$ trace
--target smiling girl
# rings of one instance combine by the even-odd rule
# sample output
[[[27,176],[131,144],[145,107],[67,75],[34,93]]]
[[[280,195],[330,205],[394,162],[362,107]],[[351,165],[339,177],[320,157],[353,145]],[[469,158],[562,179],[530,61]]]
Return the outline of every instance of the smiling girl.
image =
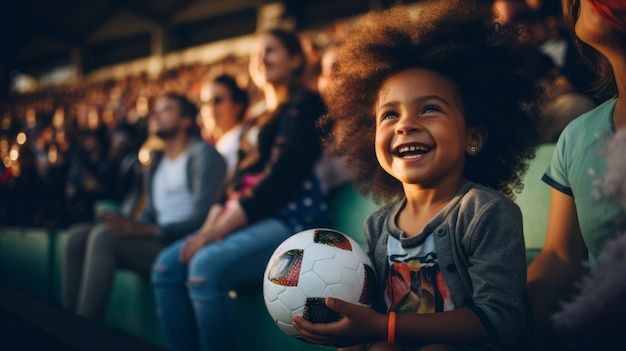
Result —
[[[510,41],[500,39],[492,29],[491,14],[485,6],[459,1],[422,1],[417,10],[418,21],[399,8],[368,16],[364,24],[339,51],[337,84],[328,100],[335,150],[345,156],[360,189],[385,203],[366,219],[365,226],[369,254],[376,266],[379,298],[373,309],[330,298],[325,303],[343,316],[339,321],[325,324],[313,324],[301,318],[294,318],[294,326],[308,342],[359,349],[384,350],[513,349],[528,327],[525,252],[520,209],[510,200],[518,188],[538,138],[533,116],[539,91],[535,80],[524,74],[525,68]]]

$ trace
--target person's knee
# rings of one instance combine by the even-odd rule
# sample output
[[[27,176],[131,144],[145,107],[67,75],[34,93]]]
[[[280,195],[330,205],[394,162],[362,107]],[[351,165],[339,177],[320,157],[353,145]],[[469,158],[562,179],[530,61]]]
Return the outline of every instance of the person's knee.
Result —
[[[210,248],[205,248],[204,250],[197,253],[191,260],[189,264],[189,275],[187,283],[192,299],[201,300],[205,298],[209,295],[214,294],[220,291],[228,291],[229,279],[227,275],[228,269],[228,263],[219,255]]]
[[[92,226],[81,225],[77,225],[69,228],[65,248],[66,253],[72,253],[84,250]]]
[[[209,280],[214,279],[220,276],[222,271],[227,270],[230,265],[229,260],[223,255],[225,254],[210,245],[205,247],[194,255],[189,262],[190,282],[195,282],[204,277]]]
[[[89,233],[89,240],[90,244],[99,247],[111,246],[114,240],[114,237],[104,224],[100,224],[93,227]]]
[[[186,270],[183,263],[180,260],[178,250],[166,249],[159,254],[155,260],[152,267],[151,281],[155,286],[171,284],[181,285],[185,283],[186,279]]]
[[[190,275],[187,282],[187,286],[191,300],[197,305],[205,304],[218,298],[224,297],[228,295],[228,289],[222,286],[223,285],[203,275]]]

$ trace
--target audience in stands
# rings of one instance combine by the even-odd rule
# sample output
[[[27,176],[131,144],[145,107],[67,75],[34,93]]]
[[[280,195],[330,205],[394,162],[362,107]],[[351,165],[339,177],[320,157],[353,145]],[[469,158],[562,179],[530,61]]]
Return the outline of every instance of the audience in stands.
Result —
[[[246,68],[248,59],[228,56],[215,62],[187,64],[165,69],[156,76],[145,73],[107,79],[102,81],[79,81],[60,87],[46,89],[33,93],[12,96],[10,101],[2,105],[0,113],[0,136],[6,139],[6,147],[0,147],[0,174],[5,178],[15,178],[21,159],[11,160],[9,156],[10,149],[16,147],[16,135],[23,130],[27,136],[27,141],[20,149],[30,149],[35,155],[35,165],[43,185],[42,200],[25,203],[21,224],[28,226],[40,226],[63,229],[76,222],[76,215],[71,215],[72,202],[67,197],[66,187],[70,161],[75,158],[74,154],[81,136],[101,124],[105,126],[105,140],[110,143],[111,133],[119,124],[126,124],[138,134],[141,140],[145,134],[148,109],[155,96],[169,92],[174,92],[185,96],[201,107],[201,92],[207,79],[226,73],[234,77],[243,90],[247,91],[253,103],[248,111],[248,116],[258,115],[264,108],[258,97],[263,94],[251,82]],[[554,58],[561,77],[567,78],[567,84],[562,84],[562,78],[554,83],[571,88],[579,95],[575,97],[576,104],[570,104],[570,95],[554,104],[569,117],[587,108],[587,101],[579,99],[581,94],[597,103],[601,102],[590,95],[589,87],[593,77],[585,66],[575,46],[563,32],[565,27],[561,17],[560,7],[554,5],[554,1],[530,0],[498,0],[493,3],[495,12],[503,11],[502,25],[511,28],[521,19],[531,18],[543,21],[547,39],[541,44],[545,53]],[[318,65],[321,60],[321,49],[345,39],[347,30],[354,21],[349,20],[337,21],[329,26],[305,32],[310,52],[307,56],[311,64]],[[15,188],[24,186],[22,181],[0,182],[0,191],[7,193],[11,199],[24,191]],[[11,211],[0,203],[0,222],[10,221],[6,213]],[[306,84],[311,87],[311,77],[320,69],[308,69]],[[85,217],[91,212],[87,209],[79,209]],[[567,43],[564,55],[563,43]]]
[[[110,145],[108,156],[109,161],[108,163],[107,176],[111,177],[113,183],[112,192],[107,198],[117,204],[119,204],[120,212],[128,215],[132,218],[136,217],[135,213],[141,210],[141,204],[143,184],[143,171],[142,166],[139,160],[139,147],[144,138],[135,133],[133,129],[124,124],[117,127],[111,132]]]
[[[294,233],[303,229],[327,225],[324,197],[314,175],[314,165],[321,155],[321,135],[316,123],[325,110],[319,95],[305,88],[300,80],[305,70],[305,58],[298,36],[294,33],[276,28],[257,35],[252,42],[249,69],[251,78],[263,94],[264,113],[248,121],[244,128],[239,149],[239,159],[234,173],[225,186],[225,197],[210,209],[202,228],[170,246],[159,255],[154,265],[152,277],[158,309],[169,345],[171,350],[224,350],[231,349],[236,341],[234,331],[234,304],[228,292],[238,286],[260,282],[269,257],[280,243]],[[306,190],[306,197],[300,196]]]
[[[157,254],[170,243],[200,228],[211,206],[215,201],[223,184],[226,171],[226,164],[222,156],[211,146],[194,134],[197,108],[185,98],[179,95],[169,94],[157,100],[151,118],[155,127],[155,134],[163,140],[164,147],[145,172],[145,190],[146,202],[139,220],[131,219],[131,214],[109,211],[97,214],[101,224],[79,224],[71,227],[64,254],[62,281],[62,297],[64,306],[82,316],[102,321],[106,309],[116,267],[126,268],[148,277],[152,263]]]
[[[257,151],[262,158],[284,145],[273,145],[279,117],[297,94],[293,90],[283,96],[276,83],[253,85],[256,73],[252,66],[248,75],[248,58],[229,57],[219,62],[190,64],[165,69],[156,77],[143,73],[97,81],[85,80],[32,93],[12,96],[10,101],[0,104],[0,224],[66,229],[70,232],[63,272],[63,302],[66,307],[86,316],[99,319],[103,316],[114,268],[127,267],[148,276],[154,258],[166,247],[152,273],[169,338],[173,343],[184,339],[177,319],[167,313],[176,306],[207,298],[229,302],[224,293],[239,282],[222,280],[223,286],[205,288],[203,284],[183,285],[189,277],[198,278],[193,272],[207,266],[212,251],[260,226],[273,226],[276,235],[264,243],[254,242],[261,263],[272,246],[299,228],[273,216],[305,177],[305,172],[288,174],[290,179],[271,182],[280,186],[263,186],[264,180],[225,212],[222,203],[211,208],[225,173],[234,175],[227,185],[225,196],[239,190],[247,174],[271,169],[266,176],[268,185],[275,174],[271,165],[280,165],[279,159],[264,159],[267,163],[249,161]],[[594,75],[584,64],[574,40],[564,33],[565,25],[556,1],[528,0],[495,0],[494,7],[505,30],[518,30],[519,26],[532,25],[536,30],[529,33],[528,51],[541,50],[552,62],[537,63],[537,69],[545,69],[547,92],[541,130],[545,142],[553,142],[572,119],[600,102],[590,89],[594,82]],[[224,165],[216,152],[195,137],[189,138],[189,166],[193,156],[212,159],[200,170],[186,174],[187,198],[174,209],[191,208],[193,214],[188,218],[162,204],[174,207],[159,194],[154,194],[155,170],[166,160],[173,161],[177,153],[172,140],[165,139],[166,149],[144,158],[138,152],[139,145],[146,139],[148,119],[155,98],[169,92],[179,94],[200,108],[202,135],[206,142],[213,143],[226,160]],[[560,236],[549,232],[545,250],[529,270],[529,284],[540,328],[544,327],[550,312],[556,308],[556,295],[542,283],[560,284],[552,270],[565,269],[569,274],[558,274],[569,283],[576,279],[580,262],[597,255],[600,246],[584,241],[585,233],[574,232],[566,237],[575,244],[565,251],[567,260],[558,264],[552,262],[563,247]],[[198,309],[198,325],[193,325],[191,312],[183,317],[190,335],[202,335],[204,345],[228,341],[231,328],[226,322],[209,334],[198,332],[219,313],[229,315],[231,305],[216,303]],[[339,23],[337,32],[327,30],[312,31],[311,50],[317,40],[331,47],[320,56],[313,55],[313,61],[320,64],[319,94],[325,96],[324,82],[333,83],[333,44],[345,39],[346,22]],[[330,168],[316,165],[322,188],[326,192],[345,181],[341,161],[331,159]],[[182,251],[184,262],[176,266],[177,280],[171,287],[176,298],[169,298],[162,269]],[[113,199],[119,210],[95,219],[92,205],[103,199]],[[307,91],[303,109],[312,121],[323,109]],[[566,208],[569,215],[577,216],[568,196],[555,189],[555,208]],[[195,112],[178,116],[180,131],[195,124]],[[171,96],[158,101],[156,115],[163,104],[181,105],[185,100]],[[301,161],[307,171],[321,151],[316,148]],[[245,110],[253,119],[232,128],[224,120],[240,120]],[[237,157],[232,154],[238,132],[244,134]],[[600,1],[582,0],[572,2],[584,8]],[[309,139],[301,138],[290,152],[296,153]],[[204,85],[208,78],[224,74],[232,75],[238,85],[224,75]],[[235,258],[247,254],[244,249],[228,254]],[[223,107],[229,118],[220,119],[218,107]],[[257,132],[262,152],[253,148]],[[154,123],[162,135],[165,121]],[[191,235],[168,248],[169,243],[186,235]],[[310,124],[310,138],[319,136]],[[242,92],[254,103],[248,107]],[[297,53],[289,52],[288,56],[296,62]],[[245,283],[257,277],[241,277]],[[594,217],[584,210],[586,219]],[[225,311],[206,311],[220,307]],[[618,105],[615,98],[607,103]],[[218,244],[216,237],[226,238]],[[138,160],[152,164],[139,165]]]
[[[96,201],[104,198],[114,190],[114,182],[115,178],[108,174],[111,166],[107,157],[109,150],[109,141],[102,129],[86,131],[79,136],[80,139],[79,144],[69,160],[68,171],[65,187],[68,215],[71,223],[88,221],[93,218],[94,205]]]

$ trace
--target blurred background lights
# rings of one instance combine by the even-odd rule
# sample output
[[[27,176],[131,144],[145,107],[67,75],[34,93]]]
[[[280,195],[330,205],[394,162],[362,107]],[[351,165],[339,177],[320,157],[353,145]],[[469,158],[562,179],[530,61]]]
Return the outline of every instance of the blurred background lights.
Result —
[[[148,115],[149,113],[149,102],[148,98],[144,96],[141,96],[137,98],[136,105],[136,110],[138,115],[143,117]]]
[[[2,120],[1,125],[3,130],[9,130],[11,127],[11,121],[10,116],[5,116]]]
[[[18,134],[16,138],[16,142],[20,145],[24,145],[26,143],[27,139],[26,134],[23,132],[18,133]]]
[[[57,162],[58,158],[58,151],[56,145],[52,144],[53,145],[50,145],[48,152],[48,162],[51,164],[53,164]]]
[[[65,113],[63,108],[61,107],[57,107],[54,114],[53,118],[52,123],[54,127],[59,128],[63,127],[63,126],[65,122]]]
[[[16,149],[12,149],[9,154],[9,157],[11,161],[17,161],[19,157],[19,151]]]
[[[36,116],[36,112],[34,108],[33,107],[29,107],[26,111],[25,118],[26,116],[26,123],[28,128],[35,128],[37,123]]]
[[[149,150],[145,148],[141,148],[138,154],[138,158],[141,164],[144,165],[149,165],[151,160],[151,157],[150,150]]]
[[[7,139],[6,138],[2,138],[2,140],[0,140],[0,154],[4,154],[8,152],[9,148],[9,143]]]

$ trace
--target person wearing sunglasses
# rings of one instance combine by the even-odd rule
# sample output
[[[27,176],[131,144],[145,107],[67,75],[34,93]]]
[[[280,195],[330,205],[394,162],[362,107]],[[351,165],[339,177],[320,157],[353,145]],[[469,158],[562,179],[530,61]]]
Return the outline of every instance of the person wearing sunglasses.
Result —
[[[203,138],[208,142],[215,145],[216,149],[220,152],[227,162],[228,170],[227,175],[232,174],[235,168],[237,160],[237,153],[239,142],[243,129],[243,124],[249,104],[249,98],[247,92],[238,86],[237,82],[232,76],[225,74],[221,74],[213,79],[203,86],[201,94],[202,104],[200,109],[201,123]]]

